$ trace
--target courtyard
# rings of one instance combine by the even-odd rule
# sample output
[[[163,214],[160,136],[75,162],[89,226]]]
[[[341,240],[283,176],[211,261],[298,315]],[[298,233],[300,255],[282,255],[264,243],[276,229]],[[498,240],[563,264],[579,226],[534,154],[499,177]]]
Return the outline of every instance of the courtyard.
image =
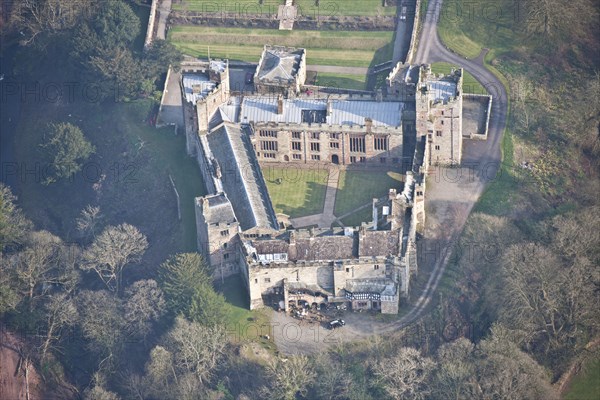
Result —
[[[298,228],[311,226],[328,227],[332,225],[347,226],[359,226],[363,222],[370,221],[372,199],[385,197],[391,187],[401,191],[403,184],[402,174],[391,170],[362,170],[354,168],[349,170],[341,170],[337,168],[320,165],[312,167],[296,166],[290,164],[286,167],[263,164],[261,167],[274,208],[277,213],[283,213],[289,216],[293,225]]]

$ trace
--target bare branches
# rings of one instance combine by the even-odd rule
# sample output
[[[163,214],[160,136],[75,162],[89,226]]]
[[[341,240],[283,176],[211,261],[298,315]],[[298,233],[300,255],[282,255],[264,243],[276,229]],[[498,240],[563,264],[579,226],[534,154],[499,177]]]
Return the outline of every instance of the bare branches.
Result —
[[[122,272],[126,265],[139,262],[148,245],[146,237],[138,229],[131,225],[127,224],[122,224],[117,226],[109,226],[97,237],[92,244],[83,254],[83,262],[81,268],[88,271],[94,270],[110,290],[119,293],[121,289],[122,277]]]

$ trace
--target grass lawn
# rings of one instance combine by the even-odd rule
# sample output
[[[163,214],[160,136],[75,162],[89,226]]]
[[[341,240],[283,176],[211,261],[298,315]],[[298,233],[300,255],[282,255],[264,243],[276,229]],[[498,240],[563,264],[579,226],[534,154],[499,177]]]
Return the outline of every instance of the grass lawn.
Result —
[[[155,267],[170,254],[182,251],[194,251],[196,247],[196,234],[193,198],[206,193],[198,168],[193,159],[185,156],[185,140],[183,136],[174,136],[172,128],[156,129],[144,122],[152,105],[150,100],[132,103],[109,103],[105,105],[76,103],[65,107],[41,107],[23,112],[15,147],[16,159],[28,166],[44,162],[41,153],[36,150],[46,129],[46,122],[70,122],[78,125],[96,149],[82,170],[70,180],[63,180],[47,186],[42,184],[39,179],[26,179],[20,183],[18,192],[20,203],[26,215],[31,218],[39,229],[46,229],[68,240],[76,238],[75,220],[86,205],[100,206],[104,225],[114,225],[126,222],[135,226],[148,237],[150,245],[145,255],[144,263]],[[169,180],[169,174],[173,178],[181,199],[182,221],[178,220],[176,198]],[[146,277],[152,270],[132,269],[132,273]]]
[[[365,16],[395,15],[396,7],[382,7],[382,0],[345,0],[342,2],[331,0],[322,0],[317,7],[315,0],[296,0],[298,11],[300,15],[313,17],[322,16],[322,17],[348,15]],[[173,9],[180,10],[200,11],[209,14],[216,14],[221,13],[242,15],[253,14],[270,15],[277,14],[279,5],[285,4],[283,0],[263,0],[262,3],[258,0],[224,0],[217,2],[210,0],[184,0],[180,2],[174,2]]]
[[[574,377],[567,392],[564,396],[564,400],[597,400],[600,396],[600,360],[597,360],[586,366],[582,373]]]
[[[462,11],[460,2],[444,2],[442,8],[442,16],[438,25],[438,30],[441,40],[454,51],[468,58],[474,58],[478,56],[483,48],[492,48],[499,52],[507,51],[517,46],[515,31],[519,22],[514,16],[515,8],[514,3],[510,0],[482,0],[473,8],[476,15]],[[499,10],[501,15],[496,15],[495,10]],[[484,9],[486,16],[481,15]]]
[[[298,217],[321,213],[323,209],[326,191],[326,187],[328,176],[328,171],[324,169],[309,169],[279,168],[268,166],[263,166],[262,170],[275,211],[286,214],[293,218]]]
[[[337,88],[352,89],[361,90],[365,90],[366,79],[366,75],[345,74],[323,73],[318,73],[317,80],[317,85],[322,86]]]
[[[317,8],[315,0],[296,0],[298,11],[300,15],[315,17],[320,16],[372,16],[395,15],[396,11],[396,7],[382,7],[382,0],[346,0],[342,1],[332,0],[321,0]]]
[[[476,79],[472,74],[465,70],[464,69],[463,86],[463,93],[484,94],[488,94],[488,92],[484,86],[480,83]],[[450,63],[440,62],[431,64],[432,72],[437,73],[437,74],[442,73],[446,74],[450,73],[451,68],[458,68]]]
[[[344,218],[340,221],[347,227],[360,227],[363,222],[367,222],[372,221],[372,207],[368,207]]]
[[[398,191],[402,186],[401,174],[392,171],[384,172],[360,171],[341,171],[336,198],[334,214],[340,216],[358,207],[371,202],[373,198],[386,196],[390,188],[396,188]]]
[[[185,53],[197,57],[207,57],[209,45],[211,57],[253,62],[257,62],[262,52],[264,44],[284,45],[294,47],[302,47],[307,49],[307,63],[313,65],[333,65],[363,67],[382,62],[391,58],[393,49],[392,44],[393,31],[375,31],[371,32],[353,31],[283,31],[267,29],[219,28],[192,26],[179,26],[173,28],[169,33],[169,40]]]
[[[217,290],[221,292],[225,296],[227,303],[227,328],[231,336],[236,340],[244,340],[265,341],[260,336],[268,334],[269,322],[268,312],[266,309],[254,310],[249,310],[248,294],[241,277],[237,275],[225,279],[223,283],[219,281],[216,285]]]

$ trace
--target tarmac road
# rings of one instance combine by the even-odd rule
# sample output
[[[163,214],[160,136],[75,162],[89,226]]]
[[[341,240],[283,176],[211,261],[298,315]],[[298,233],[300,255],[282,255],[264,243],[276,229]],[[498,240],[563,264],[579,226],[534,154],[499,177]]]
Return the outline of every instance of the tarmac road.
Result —
[[[431,0],[420,37],[419,43],[413,63],[418,64],[442,61],[454,64],[470,72],[493,95],[492,112],[487,141],[465,140],[464,145],[462,166],[457,169],[436,169],[428,176],[426,201],[427,231],[421,245],[425,249],[434,249],[429,260],[420,260],[422,269],[425,261],[432,265],[428,281],[410,311],[399,319],[389,323],[377,321],[370,316],[350,313],[343,316],[347,325],[335,334],[337,340],[333,342],[358,340],[369,336],[397,331],[410,325],[420,319],[427,311],[452,254],[452,248],[460,236],[470,213],[488,184],[495,178],[500,166],[502,137],[506,124],[508,105],[507,93],[503,85],[483,64],[483,56],[487,50],[482,50],[482,54],[474,60],[467,60],[445,48],[438,37],[437,22],[443,0]],[[285,354],[316,352],[332,345],[329,335],[322,335],[316,341],[313,336],[314,328],[304,328],[298,340],[289,340],[285,334],[274,335],[278,347]]]

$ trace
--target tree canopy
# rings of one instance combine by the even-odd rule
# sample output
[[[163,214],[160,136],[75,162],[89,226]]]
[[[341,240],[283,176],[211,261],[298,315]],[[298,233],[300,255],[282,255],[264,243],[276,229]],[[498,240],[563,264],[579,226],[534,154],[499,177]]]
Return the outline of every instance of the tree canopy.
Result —
[[[45,141],[41,146],[45,151],[50,167],[48,176],[44,176],[44,184],[52,183],[64,178],[68,178],[81,170],[83,163],[91,154],[95,152],[95,148],[85,137],[80,128],[70,123],[53,123],[48,126],[48,131],[45,137]]]

